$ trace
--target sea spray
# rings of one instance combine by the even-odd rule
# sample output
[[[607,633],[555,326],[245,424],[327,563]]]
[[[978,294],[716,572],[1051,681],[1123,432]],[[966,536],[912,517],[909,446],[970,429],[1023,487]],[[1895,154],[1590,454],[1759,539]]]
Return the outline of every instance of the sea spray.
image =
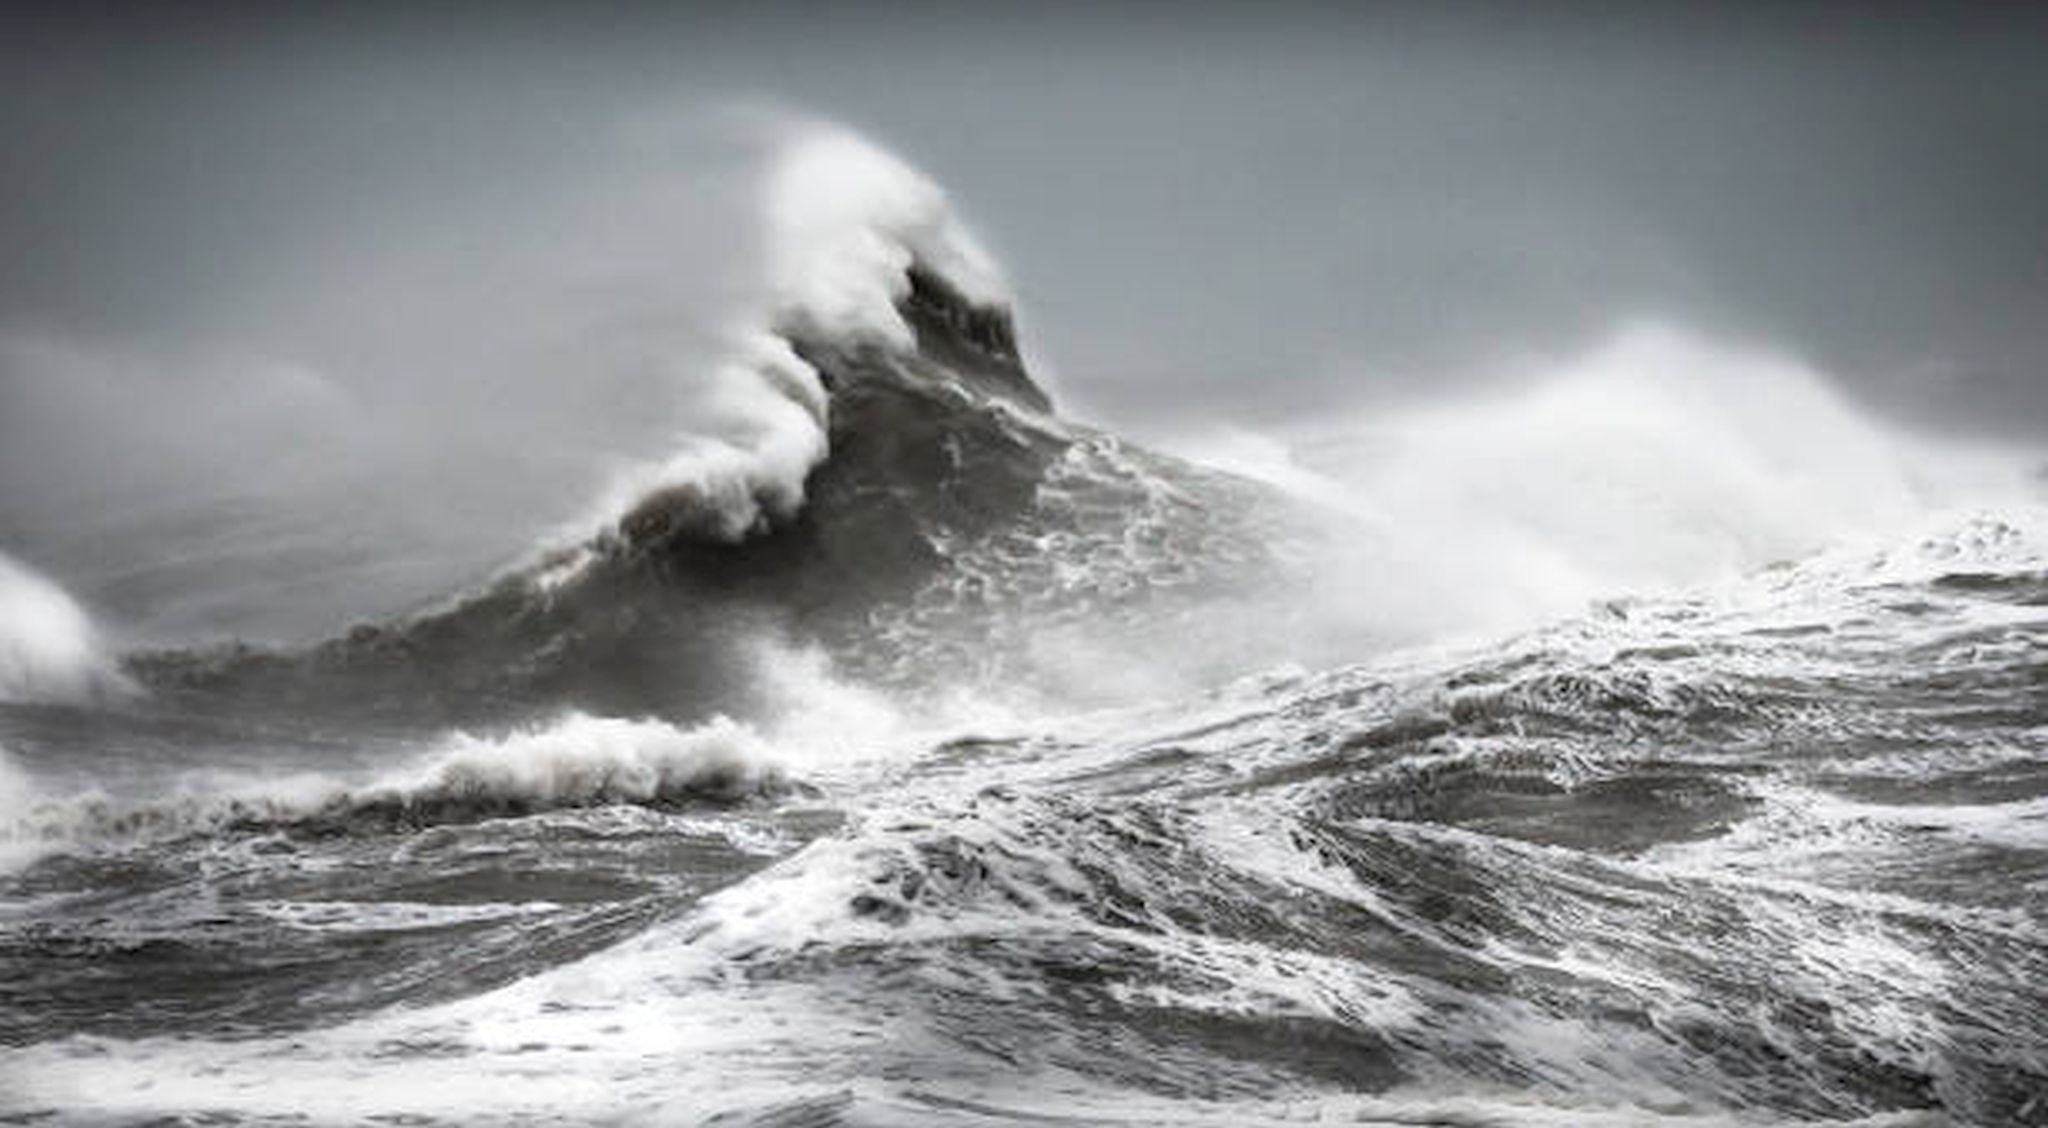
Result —
[[[60,587],[6,555],[0,553],[0,701],[40,701],[81,702],[128,693],[133,689],[106,654],[100,634],[83,608]]]

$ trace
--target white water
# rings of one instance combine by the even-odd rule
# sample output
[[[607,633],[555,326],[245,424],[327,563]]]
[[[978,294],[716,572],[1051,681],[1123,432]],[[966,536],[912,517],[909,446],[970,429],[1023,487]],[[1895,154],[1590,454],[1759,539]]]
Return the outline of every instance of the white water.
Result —
[[[2023,506],[2040,497],[2038,452],[1940,441],[1908,432],[1844,398],[1826,375],[1783,355],[1720,342],[1671,326],[1641,325],[1621,330],[1580,357],[1504,376],[1495,391],[1389,408],[1275,437],[1223,430],[1176,443],[1187,455],[1264,480],[1363,523],[1337,591],[1321,593],[1369,629],[1411,638],[1507,631],[1576,612],[1594,600],[1661,593],[1734,577],[1833,548],[1879,542],[1946,515]]]
[[[875,1064],[956,1058],[915,1009],[849,992],[846,981],[751,979],[746,968],[815,951],[906,950],[972,937],[1019,939],[1045,932],[1144,943],[1162,965],[1194,968],[1226,985],[1195,995],[1159,986],[1126,1001],[1179,1014],[1312,1014],[1422,1038],[1432,1014],[1400,976],[1362,964],[1182,931],[1160,916],[1160,935],[1112,930],[1076,911],[1099,879],[1075,867],[1122,862],[1083,822],[1058,830],[1057,785],[1157,741],[1248,771],[1265,755],[1284,765],[1302,754],[1290,736],[1288,696],[1245,687],[1241,699],[1175,704],[1148,721],[1099,718],[1087,725],[1101,742],[953,774],[899,761],[900,773],[839,792],[856,825],[695,906],[686,917],[583,960],[450,1005],[399,1010],[266,1042],[82,1037],[14,1054],[21,1103],[140,1116],[202,1108],[262,1117],[288,1110],[325,1122],[384,1115],[484,1119],[603,1117],[637,1123],[686,1122],[849,1092],[889,1123],[949,1122],[908,1087],[876,1079]],[[1372,1096],[1304,1089],[1296,1098],[1214,1103],[1155,1100],[1056,1071],[933,1081],[931,1091],[1027,1116],[1058,1108],[1091,1122],[1597,1124],[1722,1125],[1793,1122],[1796,1118],[1713,1112],[1669,1085],[1694,1066],[1669,1044],[1502,1004],[1457,1037],[1539,1068],[1542,1084],[1522,1093],[1416,1083]],[[585,800],[653,796],[667,779],[804,761],[804,744],[774,746],[725,721],[695,729],[575,717],[496,740],[453,737],[420,768],[377,785],[394,795],[422,800],[469,794]],[[1598,671],[1614,651],[1683,630],[1689,640],[1754,638],[1753,628],[1844,618],[1860,580],[1921,580],[1953,568],[2024,569],[2040,566],[2046,525],[2036,520],[1999,535],[1983,524],[1924,528],[1875,553],[1834,552],[1792,569],[1763,573],[1668,609],[1706,618],[1586,620],[1523,647],[1576,652],[1575,668]],[[1845,1013],[1886,1018],[1867,993],[1889,976],[1917,976],[1914,1000],[1943,974],[1875,929],[1850,949],[1818,936],[1793,911],[1817,895],[1880,919],[1921,908],[1797,888],[1786,905],[1760,901],[1766,924],[1794,941],[1785,956]],[[930,827],[982,847],[996,883],[1039,897],[1028,912],[971,895],[900,924],[849,916],[848,904]],[[1385,914],[1380,892],[1301,851],[1269,809],[1206,799],[1185,843],[1238,869]],[[1641,872],[1697,874],[1699,882],[1762,881],[1806,848],[1769,825],[1762,842],[1743,835],[1665,850]],[[876,741],[903,730],[885,703],[832,683],[797,654],[763,654],[788,676],[788,703],[816,702],[821,714],[787,734],[864,730]],[[1676,990],[1649,965],[1578,964],[1569,952],[1550,964],[1566,974],[1611,977],[1624,990]],[[1535,870],[1568,869],[1565,853],[1469,836],[1471,848],[1501,849]],[[1031,1007],[1031,984],[993,978],[954,985],[983,999]],[[1855,1030],[1877,1047],[1912,1041],[1916,1012],[1901,1010],[1897,1026]],[[1142,868],[1119,875],[1167,905],[1176,889]],[[1903,1113],[1856,1122],[1900,1126],[1944,1123],[1938,1114]],[[1400,681],[1421,672],[1390,663],[1370,673]],[[2039,803],[2017,813],[2038,843]],[[1868,821],[1864,812],[1825,811],[1828,822]],[[920,973],[940,985],[951,971],[941,963]],[[1766,660],[1778,653],[1763,639],[1749,644]],[[1495,958],[1534,960],[1504,947]]]
[[[720,716],[693,726],[574,714],[493,737],[454,732],[407,761],[353,774],[302,772],[258,777],[225,773],[195,773],[156,785],[151,796],[113,795],[96,789],[57,797],[40,793],[0,755],[0,847],[25,858],[50,848],[164,839],[218,831],[235,824],[286,824],[319,817],[342,819],[372,811],[430,816],[447,807],[455,820],[486,817],[495,812],[613,804],[659,804],[698,795],[732,799],[775,788],[785,781],[792,758],[751,727]]]
[[[611,530],[644,503],[655,499],[676,507],[695,533],[731,543],[762,532],[800,511],[807,475],[829,456],[829,400],[817,373],[792,350],[786,331],[909,351],[915,339],[894,306],[908,289],[906,272],[914,260],[936,270],[976,301],[1007,304],[1010,300],[998,268],[961,222],[938,186],[876,145],[847,130],[812,122],[780,120],[781,143],[757,191],[768,278],[763,304],[731,336],[727,360],[715,370],[672,454],[630,467],[610,481],[596,510],[548,539],[573,546],[597,531]],[[561,564],[537,576],[545,588],[571,579],[589,559],[571,549],[552,548]]]
[[[81,606],[59,586],[5,555],[0,553],[0,701],[35,701],[82,702],[129,692],[132,688],[115,668],[92,621]]]
[[[847,1088],[885,1105],[905,1095],[865,1075],[901,1038],[937,1040],[931,1029],[837,983],[750,981],[743,965],[763,952],[791,961],[812,950],[1064,930],[1085,938],[1110,932],[1060,898],[1092,892],[1072,858],[1101,852],[1052,800],[1005,809],[997,786],[1054,780],[1163,736],[1138,733],[1095,749],[843,786],[837,795],[857,824],[629,943],[457,1004],[393,1011],[272,1042],[74,1039],[10,1055],[22,1102],[136,1115],[202,1109],[354,1120],[371,1114],[690,1120],[731,1108]],[[1865,417],[1799,366],[1665,332],[1628,334],[1588,358],[1501,396],[1398,413],[1300,447],[1270,475],[1378,530],[1343,581],[1341,606],[1365,622],[1426,637],[1540,621],[1593,599],[1688,588],[1728,593],[1737,613],[1777,599],[1806,614],[1862,576],[1909,575],[1978,559],[1969,528],[1927,540],[1910,530],[1945,508],[2024,496],[2022,460],[1937,449]],[[492,738],[454,734],[413,762],[354,781],[328,776],[234,784],[152,807],[174,833],[247,816],[289,818],[379,804],[548,806],[661,800],[695,788],[764,788],[817,762],[924,751],[896,703],[831,680],[820,659],[768,648],[761,665],[784,709],[760,730],[721,720],[686,729],[655,721],[577,716]],[[1163,1112],[1057,1074],[975,1097],[1041,1113],[1043,1089],[1065,1087],[1059,1106],[1085,1116],[1236,1121],[1330,1116],[1466,1122],[1636,1123],[1685,1099],[1668,1084],[1688,1063],[1648,1034],[1621,1036],[1505,1006],[1459,1037],[1500,1043],[1541,1070],[1552,1096],[1418,1091],[1365,1097],[1307,1094],[1296,1106],[1173,1104]],[[771,338],[731,368],[720,436],[631,481],[627,502],[652,489],[696,489],[733,538],[800,505],[802,475],[823,455],[823,400],[812,373]],[[1423,1008],[1375,967],[1164,929],[1147,950],[1162,964],[1198,968],[1227,987],[1198,996],[1157,984],[1147,1002],[1189,1013],[1311,1013],[1394,1031],[1420,1024]],[[893,162],[839,139],[795,158],[809,176],[881,188],[850,228],[792,226],[807,239],[845,239],[853,269],[806,279],[791,309],[890,344],[901,324],[886,303],[911,240],[929,237],[932,197]],[[847,903],[928,827],[949,822],[1002,867],[994,878],[1045,898],[1024,915],[990,899],[918,918],[909,929],[848,916]],[[1205,846],[1247,871],[1280,870],[1287,881],[1367,905],[1374,891],[1308,862],[1270,813],[1220,802],[1199,825]],[[1300,752],[1279,723],[1219,736],[1213,752],[1290,758]],[[36,833],[100,833],[91,802],[30,809]],[[82,613],[32,636],[71,668],[49,641],[91,637]],[[1856,957],[1883,975],[1922,970],[1873,943]],[[994,977],[967,985],[995,997],[1032,987]],[[1533,846],[1503,848],[1535,868],[1558,860]],[[1602,1093],[1596,1107],[1574,1107],[1558,1090]],[[1592,622],[1590,654],[1618,643]],[[1858,556],[1859,539],[1900,548]],[[1171,703],[1178,726],[1200,707]],[[977,974],[972,963],[920,975]],[[1787,558],[1817,563],[1759,573]]]
[[[916,170],[853,132],[807,122],[796,126],[769,178],[764,192],[771,290],[780,312],[807,330],[832,338],[874,339],[905,350],[913,345],[912,335],[894,305],[908,290],[906,271],[914,259],[937,271],[978,304],[1010,304],[1010,295],[999,268],[955,214],[942,189]]]

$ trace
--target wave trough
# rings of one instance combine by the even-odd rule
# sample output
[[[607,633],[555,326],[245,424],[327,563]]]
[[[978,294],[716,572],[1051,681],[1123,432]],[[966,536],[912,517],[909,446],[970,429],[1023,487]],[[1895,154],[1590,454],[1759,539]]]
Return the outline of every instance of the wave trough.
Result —
[[[762,186],[770,303],[744,325],[692,435],[619,476],[590,519],[481,586],[306,647],[230,645],[106,656],[64,593],[0,558],[0,717],[0,1118],[79,1121],[833,1124],[1169,1123],[1726,1124],[2027,1124],[2048,1116],[2047,903],[2048,508],[2020,459],[1933,448],[1867,419],[1801,366],[1660,329],[1625,333],[1579,365],[1475,403],[1406,409],[1282,446],[1239,443],[1238,474],[1157,452],[1061,415],[1025,365],[1002,276],[927,178],[847,132],[801,128]]]

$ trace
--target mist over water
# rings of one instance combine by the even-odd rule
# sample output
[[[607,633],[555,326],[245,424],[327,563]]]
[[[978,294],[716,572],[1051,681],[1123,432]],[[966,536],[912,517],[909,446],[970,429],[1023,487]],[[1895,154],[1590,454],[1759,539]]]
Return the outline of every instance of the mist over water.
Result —
[[[1260,479],[1359,521],[1359,551],[1346,567],[1351,594],[1326,593],[1335,607],[1354,606],[1361,625],[1421,638],[1445,631],[1523,627],[1619,595],[1651,595],[1734,578],[1842,545],[1875,543],[1933,515],[1971,512],[1978,506],[2024,505],[2039,497],[2040,456],[2027,444],[1915,433],[1852,401],[1829,375],[1756,344],[1719,341],[1675,326],[1646,323],[1624,328],[1580,356],[1540,363],[1472,389],[1266,434],[1224,426],[1168,438],[1169,449]]]
[[[0,1118],[52,1123],[1249,1124],[1281,1123],[2006,1125],[2048,1122],[2048,711],[2048,485],[2039,344],[2042,43],[2033,16],[1741,12],[1281,7],[970,15],[938,9],[434,13],[30,12],[0,58],[0,139],[28,161],[1,194],[0,451]]]
[[[0,701],[85,700],[96,695],[118,691],[124,684],[103,647],[97,631],[87,614],[62,588],[6,556],[0,555],[0,674]]]
[[[704,411],[732,326],[751,293],[752,190],[770,134],[682,113],[671,123],[604,121],[604,136],[554,158],[578,163],[574,178],[556,163],[525,179],[488,166],[421,201],[398,171],[356,177],[362,195],[339,205],[261,166],[235,188],[312,231],[281,249],[248,244],[244,232],[186,233],[179,263],[246,262],[256,278],[213,288],[203,303],[173,296],[190,283],[164,262],[149,262],[176,311],[165,324],[120,316],[104,326],[20,308],[0,332],[7,377],[1,526],[14,544],[69,580],[119,627],[156,642],[211,637],[304,639],[442,595],[509,562],[550,525],[571,520],[622,467],[667,451]],[[277,142],[312,157],[335,142],[318,136]],[[419,159],[417,139],[391,158]]]

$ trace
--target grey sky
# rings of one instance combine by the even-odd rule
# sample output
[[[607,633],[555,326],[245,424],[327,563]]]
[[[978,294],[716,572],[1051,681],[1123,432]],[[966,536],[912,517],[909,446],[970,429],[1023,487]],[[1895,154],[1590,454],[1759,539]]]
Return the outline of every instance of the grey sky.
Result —
[[[9,181],[0,202],[7,256],[0,311],[177,325],[291,270],[384,211],[489,208],[479,185],[575,177],[598,137],[620,119],[753,100],[847,120],[931,170],[1003,253],[1025,292],[1035,335],[1083,396],[1114,416],[1144,411],[1163,382],[1176,410],[1313,410],[1381,383],[1433,379],[1476,358],[1568,344],[1617,317],[1647,311],[1723,327],[1808,352],[1852,381],[1980,420],[2048,428],[2048,381],[2039,377],[2048,290],[2048,22],[2009,9],[1945,17],[1942,7],[1809,5],[1797,13],[1687,5],[1463,6],[1034,7],[1001,13],[893,4],[827,15],[721,8],[481,7],[460,14],[348,9],[286,20],[241,7],[46,14],[5,70]]]
[[[1211,420],[1274,424],[1460,381],[1497,362],[1580,349],[1623,320],[1645,315],[1802,354],[1893,413],[2032,437],[2048,431],[2048,19],[2009,5],[1952,14],[1945,5],[1603,5],[871,6],[824,13],[757,6],[366,7],[64,5],[15,7],[0,45],[0,330],[18,345],[0,357],[0,538],[36,542],[78,504],[103,506],[271,469],[271,452],[329,442],[332,466],[417,459],[464,514],[562,511],[609,449],[637,450],[670,418],[635,399],[662,358],[706,343],[749,279],[745,183],[760,154],[731,126],[733,108],[769,107],[845,121],[932,174],[1006,263],[1023,300],[1027,338],[1087,415],[1143,431]],[[347,411],[307,392],[251,392],[282,367],[333,383]],[[283,396],[273,423],[244,411],[226,444],[217,400]],[[312,435],[349,414],[391,418],[359,435]],[[75,564],[91,550],[28,545],[29,558]]]

